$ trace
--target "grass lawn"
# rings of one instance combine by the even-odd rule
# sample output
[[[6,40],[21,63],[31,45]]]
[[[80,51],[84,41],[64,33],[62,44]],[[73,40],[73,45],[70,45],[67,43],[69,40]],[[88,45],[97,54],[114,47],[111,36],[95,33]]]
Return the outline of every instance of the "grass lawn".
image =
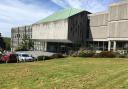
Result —
[[[68,57],[70,58],[58,59],[48,60],[44,62],[43,61],[35,62],[22,63],[6,64],[0,64],[0,89],[128,89],[128,60],[124,59],[113,59],[93,58],[76,58]]]

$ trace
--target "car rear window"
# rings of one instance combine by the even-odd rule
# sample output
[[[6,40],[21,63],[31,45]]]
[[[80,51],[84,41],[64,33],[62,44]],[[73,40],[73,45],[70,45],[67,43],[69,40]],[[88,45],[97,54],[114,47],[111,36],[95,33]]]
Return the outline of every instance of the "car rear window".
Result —
[[[29,57],[29,55],[27,54],[22,54],[23,57]]]

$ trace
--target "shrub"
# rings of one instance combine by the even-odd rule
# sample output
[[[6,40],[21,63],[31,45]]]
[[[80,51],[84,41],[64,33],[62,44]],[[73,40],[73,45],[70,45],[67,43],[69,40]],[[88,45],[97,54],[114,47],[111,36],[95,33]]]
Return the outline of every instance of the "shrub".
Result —
[[[75,52],[70,55],[73,57],[78,57],[78,53],[76,52]]]
[[[119,55],[119,58],[126,58],[126,55]]]
[[[101,53],[95,53],[93,56],[93,58],[99,58],[100,57],[99,54]]]
[[[58,53],[59,54],[54,54],[51,56],[39,56],[37,57],[38,61],[47,60],[57,58],[64,58],[64,56],[63,55]]]
[[[93,57],[95,53],[94,51],[88,50],[81,50],[83,51],[79,51],[78,56],[81,57]]]
[[[115,54],[117,58],[126,58],[128,56],[125,54],[121,54],[117,52]]]
[[[117,57],[116,54],[116,53],[109,51],[104,51],[97,53],[96,52],[91,50],[82,49],[77,52],[75,52],[70,56],[77,57],[88,57],[101,58],[112,58]],[[126,57],[126,55],[121,55],[118,57],[122,58]]]
[[[51,56],[50,57],[51,59],[58,58],[64,58],[63,54],[57,53],[59,54],[54,54]]]
[[[98,54],[95,54],[95,57],[108,58],[113,58],[117,56],[112,52],[110,51],[104,51]]]
[[[45,56],[39,56],[37,57],[38,61],[41,61],[51,59],[49,57]]]

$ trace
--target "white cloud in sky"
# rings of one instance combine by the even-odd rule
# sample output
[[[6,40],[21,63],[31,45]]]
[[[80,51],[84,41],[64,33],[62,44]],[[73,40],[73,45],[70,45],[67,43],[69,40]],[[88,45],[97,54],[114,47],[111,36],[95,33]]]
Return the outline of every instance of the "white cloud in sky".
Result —
[[[100,1],[98,0],[88,0],[85,2],[81,2],[83,3],[82,6],[84,8],[88,11],[93,12],[93,13],[98,12],[104,11],[109,7],[105,5]]]
[[[106,10],[108,7],[108,3],[103,3],[106,2],[110,2],[114,1],[112,2],[117,1],[119,0],[51,0],[51,1],[60,6],[64,8],[69,7],[79,8],[84,9],[91,12],[98,12]]]
[[[66,7],[71,7],[84,9],[91,12],[98,12],[106,10],[108,5],[109,4],[113,2],[118,1],[119,0],[51,0],[47,1],[43,0],[38,0],[38,2],[37,4],[37,0],[28,0],[30,3],[26,3],[23,1],[27,1],[27,0],[2,0],[0,3],[0,32],[1,32],[3,36],[11,36],[11,28],[16,26],[28,25],[33,23],[49,15],[55,11],[55,6],[58,10],[60,8],[58,7],[68,8]],[[52,6],[49,5],[53,4],[52,5]]]
[[[39,6],[30,4],[26,4],[22,2],[19,0],[3,0],[2,2],[1,0],[0,7],[0,32],[1,32],[3,36],[10,36],[11,28],[16,26],[20,26],[28,24],[31,24],[45,17],[54,12],[55,11],[52,11],[46,8],[40,8]]]
[[[60,6],[61,7],[66,8],[64,7],[68,7],[68,3],[65,2],[65,0],[51,0],[52,2]]]
[[[64,8],[67,7],[71,6],[70,7],[80,8],[82,4],[81,2],[83,1],[87,1],[85,0],[51,0],[51,1],[60,6]]]

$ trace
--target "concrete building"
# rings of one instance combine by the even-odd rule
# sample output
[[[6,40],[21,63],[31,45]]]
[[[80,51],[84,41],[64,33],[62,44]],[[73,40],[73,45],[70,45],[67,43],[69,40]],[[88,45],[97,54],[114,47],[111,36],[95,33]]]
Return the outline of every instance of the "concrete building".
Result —
[[[128,28],[127,30],[128,26],[128,2],[119,2],[121,3],[116,3],[109,6],[109,8],[108,12],[106,12],[91,14],[89,15],[90,23],[90,30],[88,42],[88,46],[92,45],[92,47],[98,50],[103,49],[101,50],[106,50],[106,48],[109,52],[111,50],[115,51],[122,50],[127,50],[128,48]]]
[[[108,33],[108,13],[104,12],[100,13],[90,14],[89,17],[90,25],[89,23],[90,28],[89,32],[88,35],[89,33],[88,39],[87,46],[89,49],[98,50],[107,50],[108,48],[108,39],[107,41]]]
[[[11,45],[12,51],[16,49],[22,42],[22,40],[26,34],[28,38],[29,37],[31,40],[32,38],[32,26],[30,25],[31,26],[26,26],[16,27],[11,29]]]
[[[31,25],[32,31],[33,32],[30,32],[32,36],[32,40],[34,41],[34,50],[42,51],[55,52],[66,52],[71,49],[74,48],[79,47],[77,46],[84,45],[86,42],[86,34],[84,33],[87,33],[89,27],[88,17],[89,12],[83,10],[72,8],[68,8],[55,13],[42,20],[39,21]],[[23,28],[23,30],[21,30],[25,35],[25,27],[12,28],[12,47],[13,49],[19,45],[21,43],[20,38],[18,35],[21,35],[20,30],[21,29]]]
[[[91,14],[89,12],[82,10],[72,8],[63,10],[53,14],[42,20],[30,26],[31,28],[31,36],[34,42],[34,50],[48,51],[53,52],[60,52],[69,50],[77,46],[77,47],[84,46],[87,48],[94,50],[106,50],[110,51],[111,50],[115,51],[122,50],[127,50],[128,48],[128,2],[119,2],[121,3],[116,3],[109,6],[109,10],[106,12],[97,13]],[[23,27],[19,27],[17,28],[12,28],[12,47],[15,48],[21,42],[19,41],[15,41],[19,39],[17,34],[19,34],[18,31]]]

